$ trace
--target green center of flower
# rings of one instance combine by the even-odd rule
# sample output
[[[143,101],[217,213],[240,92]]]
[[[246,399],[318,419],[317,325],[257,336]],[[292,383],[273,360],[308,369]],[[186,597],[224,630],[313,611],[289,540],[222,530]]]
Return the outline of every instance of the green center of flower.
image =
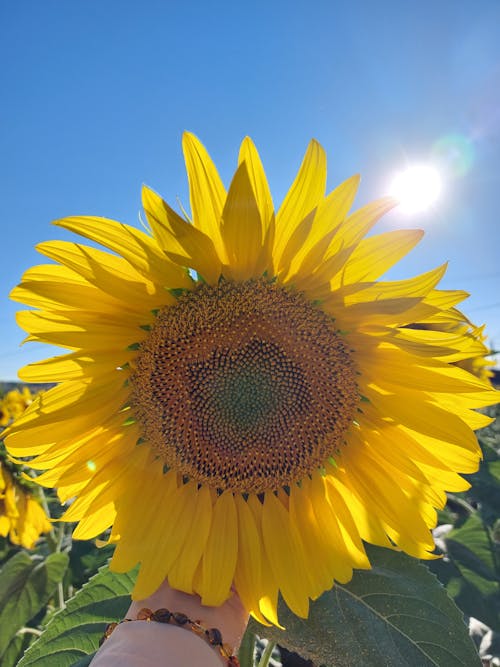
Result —
[[[305,411],[310,398],[306,382],[300,369],[289,359],[284,350],[275,344],[254,338],[239,350],[228,348],[219,348],[207,359],[191,365],[189,375],[194,414],[198,416],[198,426],[204,433],[208,441],[215,442],[229,450],[257,446],[259,441],[267,439],[267,433],[280,430],[284,433],[297,412]]]
[[[216,286],[200,285],[193,291],[182,295],[176,304],[161,311],[149,336],[142,344],[136,359],[136,370],[132,377],[132,404],[145,437],[167,466],[188,477],[216,488],[258,493],[290,485],[319,467],[338,450],[352,421],[358,400],[358,394],[353,363],[345,343],[330,318],[300,295],[262,279],[240,283],[225,281]]]

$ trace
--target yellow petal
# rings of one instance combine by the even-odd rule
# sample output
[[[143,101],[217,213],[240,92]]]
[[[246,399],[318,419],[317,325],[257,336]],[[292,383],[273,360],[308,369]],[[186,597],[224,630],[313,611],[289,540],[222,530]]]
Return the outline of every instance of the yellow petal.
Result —
[[[53,223],[97,242],[115,252],[125,259],[141,275],[162,287],[171,288],[190,288],[192,283],[185,271],[180,267],[168,260],[154,240],[139,230],[119,222],[105,218],[85,216],[77,216],[60,219]]]
[[[350,510],[361,538],[367,542],[387,548],[394,548],[388,538],[380,519],[375,512],[374,507],[366,505],[358,493],[350,485],[348,475],[345,470],[336,468],[329,477],[329,483],[334,485],[337,490]]]
[[[17,311],[16,320],[20,327],[29,332],[29,336],[25,340],[37,340],[69,349],[79,349],[108,350],[125,349],[134,344],[138,343],[145,338],[146,332],[137,325],[130,324],[123,327],[118,324],[113,325],[105,323],[86,324],[74,322],[53,312],[25,311]]]
[[[421,239],[424,233],[420,230],[395,230],[367,238],[360,241],[345,266],[340,279],[342,284],[376,280],[410,251]]]
[[[353,285],[349,285],[336,291],[336,294],[344,296],[344,304],[349,305],[355,303],[376,301],[408,297],[424,297],[438,284],[443,277],[446,270],[446,264],[435,269],[410,279],[386,282],[380,281],[372,283],[360,283]]]
[[[331,476],[325,475],[324,482],[328,501],[337,521],[341,537],[341,542],[345,552],[345,558],[351,562],[353,567],[366,569],[370,567],[370,564],[360,537],[358,529],[354,520],[349,506],[345,503],[344,498],[338,491],[336,486],[332,481]]]
[[[290,521],[297,526],[302,538],[309,577],[311,581],[311,587],[310,598],[315,599],[333,585],[333,576],[328,567],[328,557],[323,546],[325,542],[322,536],[321,529],[317,522],[310,496],[308,480],[304,480],[301,487],[293,486],[290,491]]]
[[[262,224],[258,207],[249,178],[246,163],[242,163],[238,168],[231,183],[222,215],[222,237],[227,251],[228,267],[224,269],[224,273],[233,280],[246,280],[252,277],[257,277],[263,273],[257,266],[262,250]]]
[[[171,501],[176,488],[175,475],[162,475],[162,465],[150,465],[149,471],[137,470],[135,478],[130,480],[127,491],[116,503],[117,517],[112,531],[120,536],[110,564],[110,570],[117,572],[125,572],[141,561],[140,573],[132,593],[132,599],[144,599],[156,590],[167,574],[167,570],[160,561],[155,572],[151,572],[147,565],[160,554],[166,556],[166,550],[161,541],[153,537],[161,535],[162,522],[167,513],[158,511],[158,507],[171,507]],[[151,574],[151,580],[146,579],[144,569],[146,564],[146,574]]]
[[[307,239],[297,251],[295,256],[291,262],[290,274],[297,273],[299,277],[311,274],[320,264],[331,247],[332,239],[345,219],[353,203],[359,184],[360,179],[357,174],[342,183],[325,198],[320,201]]]
[[[90,284],[79,284],[74,281],[57,282],[53,281],[27,281],[25,276],[23,282],[11,291],[10,298],[30,306],[45,309],[59,309],[63,306],[67,309],[81,309],[82,305],[86,303],[91,304],[93,310],[101,313],[112,312],[119,312],[124,310],[124,304],[108,295]]]
[[[326,184],[326,156],[318,141],[312,140],[309,145],[298,173],[283,202],[276,216],[276,227],[275,260],[278,271],[281,267],[281,257],[284,249],[297,225],[312,211],[316,208],[324,196]]]
[[[352,213],[339,228],[331,243],[328,254],[329,256],[333,256],[342,249],[358,244],[382,216],[394,207],[398,203],[396,199],[390,197],[386,197],[369,203]]]
[[[262,236],[265,236],[265,232],[269,225],[274,214],[274,208],[268,182],[258,153],[252,141],[249,137],[245,137],[241,145],[238,160],[238,164],[245,162],[249,178],[258,207],[262,224]]]
[[[381,415],[386,415],[400,425],[420,433],[424,436],[440,441],[444,444],[452,444],[463,450],[464,456],[471,462],[476,461],[476,469],[481,451],[474,434],[468,426],[457,416],[439,406],[424,400],[418,400],[418,404],[410,400],[410,396],[387,394],[373,385],[365,388],[367,396]],[[462,472],[472,472],[469,470],[462,470]]]
[[[283,249],[279,263],[279,273],[280,281],[286,283],[290,281],[289,275],[291,271],[291,267],[298,254],[307,242],[307,239],[311,231],[316,213],[316,209],[314,209],[300,221],[296,225],[292,231]]]
[[[238,558],[234,578],[235,587],[246,609],[260,622],[268,625],[266,620],[259,611],[259,599],[262,593],[262,575],[261,540],[252,512],[247,503],[240,494],[235,494],[235,501],[238,517]]]
[[[157,288],[152,281],[138,273],[126,260],[104,251],[80,244],[61,241],[53,241],[39,244],[36,248],[39,252],[71,269],[77,274],[82,276],[92,284],[125,303],[138,304],[143,312],[169,302],[169,295],[163,290],[157,296]],[[31,274],[25,274],[25,279],[31,278]],[[42,280],[46,271],[44,270],[40,278]]]
[[[98,512],[82,519],[78,524],[72,535],[73,539],[82,540],[92,539],[104,532],[109,527],[112,525],[116,517],[114,501],[110,501]]]
[[[229,596],[236,565],[238,536],[237,515],[233,495],[229,492],[225,492],[218,497],[213,510],[212,530],[209,535],[203,559],[203,581],[202,604],[217,606],[222,604]]]
[[[265,497],[262,515],[262,528],[265,550],[276,580],[286,603],[294,613],[303,618],[307,618],[309,606],[308,594],[310,587],[303,547],[297,528],[291,521],[287,511],[273,493],[268,492]]]
[[[390,391],[397,393],[401,387],[425,391],[430,390],[434,393],[447,392],[454,394],[466,392],[488,392],[488,388],[483,381],[464,370],[448,364],[430,359],[425,359],[405,352],[396,348],[391,348],[381,344],[376,348],[372,348],[371,354],[366,356],[363,362],[363,372],[368,382],[372,381],[379,384]],[[387,371],[384,378],[380,378],[380,367]],[[497,397],[492,393],[493,401]]]
[[[193,577],[203,554],[212,524],[212,503],[207,485],[202,487],[192,495],[196,497],[188,499],[191,505],[191,513],[187,521],[188,531],[185,541],[185,545],[180,556],[175,559],[169,571],[168,577],[170,585],[174,588],[190,594],[193,594]]]
[[[348,582],[352,577],[352,570],[353,564],[352,559],[346,552],[346,548],[337,519],[329,501],[324,477],[316,471],[312,475],[310,486],[310,495],[315,516],[322,536],[324,556],[332,577],[342,583]]]
[[[113,379],[97,383],[95,387],[87,383],[83,384],[77,381],[60,385],[40,396],[12,425],[8,435],[12,456],[26,456],[25,446],[29,451],[29,455],[35,455],[44,451],[47,446],[37,447],[38,436],[46,437],[44,445],[65,439],[66,434],[77,434],[81,428],[85,431],[114,412],[118,412],[128,398],[128,391],[120,386],[120,382]],[[30,438],[32,443],[30,448]]]
[[[221,261],[217,254],[212,239],[193,225],[184,220],[158,195],[150,189],[144,186],[142,192],[143,206],[158,244],[173,261],[193,269],[199,273],[208,284],[216,284],[221,274]]]
[[[283,629],[279,623],[277,614],[278,596],[278,584],[273,574],[271,566],[264,548],[264,544],[262,530],[262,522],[263,506],[259,499],[253,494],[249,494],[248,505],[252,513],[259,536],[259,541],[262,546],[261,551],[262,566],[261,570],[262,582],[262,590],[258,592],[260,596],[259,601],[259,609],[262,615],[271,623]]]
[[[167,500],[157,506],[165,508],[161,513],[157,511],[155,516],[148,524],[149,533],[145,537],[141,557],[141,566],[134,590],[134,599],[141,598],[155,591],[160,585],[169,572],[175,560],[184,558],[183,546],[187,538],[193,518],[193,501],[195,503],[196,483],[188,483],[179,487],[172,495],[166,495]],[[196,566],[191,560],[192,570],[186,573],[191,580]],[[186,554],[187,558],[185,565],[190,558],[189,548]]]
[[[69,420],[63,420],[58,422],[56,426],[51,422],[38,426],[34,426],[27,429],[16,430],[16,423],[12,424],[8,431],[2,434],[5,438],[9,438],[8,445],[10,454],[17,457],[34,456],[43,453],[57,442],[62,442],[67,439],[73,438],[78,434],[85,433],[92,427],[94,422],[90,422],[88,413]]]
[[[216,168],[206,150],[199,140],[193,134],[185,132],[182,143],[189,184],[191,208],[194,226],[201,231],[212,240],[218,255],[222,262],[226,263],[225,247],[222,241],[220,230],[220,222],[226,196],[226,192]]]
[[[91,353],[77,352],[51,358],[27,365],[18,372],[20,379],[25,382],[36,383],[60,382],[65,381],[78,380],[90,376],[95,377],[122,366],[130,361],[137,352],[129,350],[122,350],[117,352],[108,351],[99,353],[95,352]]]
[[[70,505],[63,518],[66,521],[76,521],[100,511],[110,502],[117,502],[126,494],[132,479],[137,475],[141,475],[149,458],[149,453],[146,448],[136,447],[124,457],[124,462],[116,458],[98,470],[86,484],[79,483],[74,487],[78,489],[78,498]]]
[[[351,487],[356,489],[365,505],[373,508],[377,515],[386,524],[386,528],[390,529],[389,536],[394,540],[394,534],[399,535],[396,544],[401,545],[399,540],[422,544],[426,550],[433,550],[432,536],[422,517],[418,507],[419,499],[415,498],[410,502],[397,484],[389,479],[381,467],[373,459],[369,470],[365,470],[362,457],[353,455],[351,446],[354,442],[354,434],[350,435],[350,447],[345,449],[345,463],[343,459]]]

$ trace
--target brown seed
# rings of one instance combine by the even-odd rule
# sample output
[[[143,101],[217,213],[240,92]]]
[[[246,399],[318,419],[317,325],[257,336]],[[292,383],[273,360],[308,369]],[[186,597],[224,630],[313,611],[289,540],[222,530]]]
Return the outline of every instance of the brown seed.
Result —
[[[217,489],[256,494],[289,486],[318,469],[343,446],[347,429],[351,426],[359,400],[355,365],[350,350],[332,318],[313,304],[302,294],[263,278],[243,282],[221,281],[217,286],[201,285],[179,297],[176,304],[160,311],[151,330],[139,348],[131,381],[131,405],[145,439],[168,468],[185,477]]]

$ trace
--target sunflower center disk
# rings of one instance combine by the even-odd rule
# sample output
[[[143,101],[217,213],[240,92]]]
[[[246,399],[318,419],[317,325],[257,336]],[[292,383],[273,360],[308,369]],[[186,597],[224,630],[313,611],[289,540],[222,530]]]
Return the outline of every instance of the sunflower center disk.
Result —
[[[358,400],[354,366],[346,345],[330,318],[300,295],[262,279],[240,283],[225,281],[216,286],[203,285],[179,298],[177,304],[161,311],[150,334],[141,346],[132,378],[132,403],[146,439],[169,467],[190,478],[218,489],[257,493],[278,489],[302,478],[324,463],[342,445],[345,433],[352,421]]]

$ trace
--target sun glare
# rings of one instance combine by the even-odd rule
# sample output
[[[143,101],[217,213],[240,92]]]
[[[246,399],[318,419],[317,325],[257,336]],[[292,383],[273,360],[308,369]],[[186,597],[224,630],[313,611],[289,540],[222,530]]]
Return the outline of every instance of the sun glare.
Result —
[[[442,186],[440,174],[434,167],[426,165],[417,165],[408,167],[404,170],[397,173],[394,177],[389,190],[389,194],[397,198],[400,201],[399,210],[406,213],[411,214],[422,212],[431,208],[440,195]]]

